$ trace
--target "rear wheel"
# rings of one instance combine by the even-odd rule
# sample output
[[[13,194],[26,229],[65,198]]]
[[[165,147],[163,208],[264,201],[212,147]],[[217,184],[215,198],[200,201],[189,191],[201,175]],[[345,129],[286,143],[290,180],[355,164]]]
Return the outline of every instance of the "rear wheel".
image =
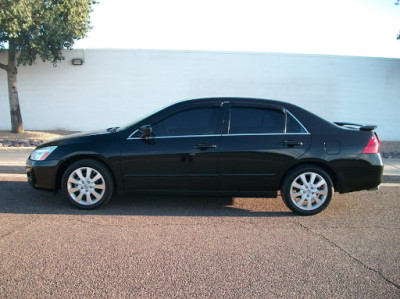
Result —
[[[287,175],[283,182],[281,191],[282,197],[286,205],[294,212],[301,215],[314,215],[324,210],[329,204],[332,198],[334,190],[331,178],[324,170],[319,167],[310,165],[305,165],[294,169]]]
[[[65,197],[67,197],[71,204],[82,209],[93,209],[104,205],[111,199],[113,192],[113,179],[108,169],[102,164],[94,160],[85,159],[77,161],[70,165],[64,173],[62,180],[62,190]]]

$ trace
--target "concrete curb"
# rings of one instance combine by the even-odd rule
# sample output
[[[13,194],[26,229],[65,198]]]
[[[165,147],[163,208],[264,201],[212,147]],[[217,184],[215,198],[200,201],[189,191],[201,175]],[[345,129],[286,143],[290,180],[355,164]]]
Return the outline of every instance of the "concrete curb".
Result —
[[[0,166],[0,174],[26,174],[25,167],[23,166],[18,166],[8,165],[6,166]]]
[[[25,175],[25,163],[29,156],[33,148],[22,147],[20,148],[12,148],[0,148],[0,175],[1,173],[3,178],[7,175],[17,174],[20,175]],[[383,183],[389,183],[393,184],[400,183],[400,159],[383,159],[384,167],[383,179]]]
[[[383,183],[400,183],[400,175],[383,175]]]
[[[11,175],[15,174],[20,175],[25,175],[26,173],[25,168],[24,166],[8,165],[6,166],[0,166],[0,173],[3,177],[7,175]],[[400,183],[400,175],[383,175],[383,183]]]

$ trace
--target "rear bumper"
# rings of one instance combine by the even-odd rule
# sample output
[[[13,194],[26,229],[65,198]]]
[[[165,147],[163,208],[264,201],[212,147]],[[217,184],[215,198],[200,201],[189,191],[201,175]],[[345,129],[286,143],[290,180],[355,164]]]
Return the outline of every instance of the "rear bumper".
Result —
[[[28,159],[26,163],[26,170],[28,181],[33,188],[37,189],[52,190],[56,190],[56,180],[58,169],[61,164],[61,160],[37,161],[33,161]]]
[[[338,192],[343,193],[364,190],[376,189],[382,182],[383,176],[383,169],[384,169],[382,160],[379,154],[363,154],[360,159],[356,160],[346,161],[337,161],[335,167],[339,182],[339,186]]]

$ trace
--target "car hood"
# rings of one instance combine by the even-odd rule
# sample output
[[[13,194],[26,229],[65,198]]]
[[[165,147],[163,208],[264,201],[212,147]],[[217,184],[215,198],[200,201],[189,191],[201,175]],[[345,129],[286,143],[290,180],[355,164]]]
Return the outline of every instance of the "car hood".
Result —
[[[86,132],[76,133],[57,138],[44,143],[37,147],[39,148],[47,146],[61,145],[61,144],[69,142],[78,142],[85,139],[90,138],[93,136],[95,136],[111,134],[109,131],[105,130],[99,130],[101,131],[96,131]]]

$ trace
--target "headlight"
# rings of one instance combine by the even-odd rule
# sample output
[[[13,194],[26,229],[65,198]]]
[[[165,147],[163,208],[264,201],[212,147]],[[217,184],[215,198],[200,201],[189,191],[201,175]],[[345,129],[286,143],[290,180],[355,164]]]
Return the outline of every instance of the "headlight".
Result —
[[[32,160],[38,161],[40,160],[44,160],[58,147],[56,146],[48,146],[50,147],[45,147],[38,149],[35,150],[31,153],[30,158]]]

